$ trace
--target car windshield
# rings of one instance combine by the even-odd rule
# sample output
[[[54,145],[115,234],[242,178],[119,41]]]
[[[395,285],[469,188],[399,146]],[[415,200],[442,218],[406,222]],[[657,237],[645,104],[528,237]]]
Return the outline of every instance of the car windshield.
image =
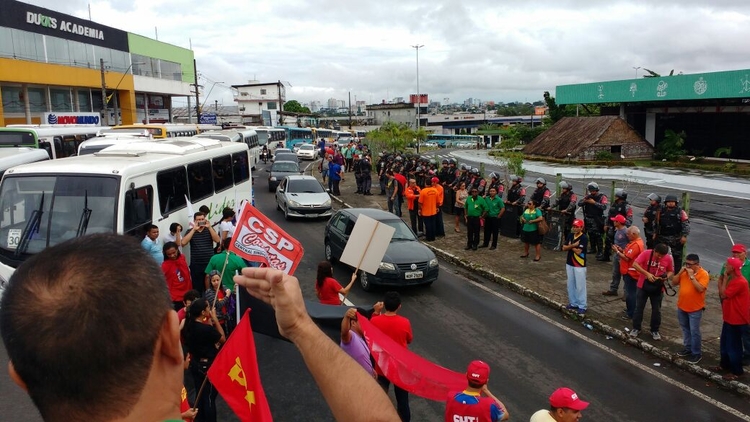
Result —
[[[286,153],[290,153],[293,152],[289,149],[285,148],[278,148],[274,151],[275,155],[278,155]]]
[[[90,219],[86,226],[86,233],[111,233],[115,231],[116,200],[118,192],[119,179],[110,177],[63,175],[23,175],[4,178],[0,191],[0,259],[11,258],[20,246],[22,255],[38,253],[45,248],[75,237],[80,229],[84,210],[90,210]],[[35,227],[24,233],[26,226],[36,218]]]
[[[293,162],[277,162],[273,164],[272,168],[272,172],[298,172],[299,168],[297,164]]]
[[[410,228],[401,220],[386,220],[380,222],[389,226],[394,227],[395,231],[392,238],[392,241],[410,241],[417,240],[414,235]]]
[[[325,192],[322,186],[317,180],[309,179],[302,180],[289,180],[288,185],[287,192],[292,193],[321,193]]]
[[[295,162],[298,160],[296,155],[293,153],[284,153],[282,154],[277,154],[275,157],[275,161],[291,161]]]
[[[306,144],[301,146],[300,145],[300,150],[313,150],[316,148],[312,145],[310,144]]]

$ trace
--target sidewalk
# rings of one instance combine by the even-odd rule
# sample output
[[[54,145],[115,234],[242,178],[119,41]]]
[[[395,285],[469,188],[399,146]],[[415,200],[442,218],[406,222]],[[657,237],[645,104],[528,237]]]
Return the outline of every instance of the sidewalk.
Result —
[[[670,190],[687,191],[741,199],[750,199],[750,180],[719,173],[702,172],[697,170],[665,169],[652,170],[628,167],[578,167],[574,164],[570,165],[564,165],[534,161],[524,161],[523,168],[529,172],[553,176],[560,173],[563,178],[581,179],[594,178],[615,179],[660,187]],[[472,161],[486,164],[501,165],[502,159],[487,156],[487,150],[453,150],[450,154],[460,161]]]
[[[620,319],[626,304],[622,300],[623,287],[621,282],[620,296],[614,297],[600,294],[609,287],[612,271],[612,263],[593,260],[588,263],[587,277],[588,309],[584,323],[590,323],[594,329],[612,337],[611,341],[619,341],[636,347],[685,370],[703,377],[717,385],[750,397],[750,387],[744,383],[733,381],[729,382],[722,380],[721,375],[705,369],[719,364],[719,341],[722,325],[722,314],[715,281],[710,283],[706,300],[706,307],[701,324],[703,340],[702,346],[703,360],[697,365],[690,364],[675,355],[682,349],[682,332],[677,321],[676,297],[665,296],[662,305],[661,341],[652,341],[649,331],[650,306],[645,310],[642,334],[635,340],[626,335],[633,323]],[[500,236],[497,250],[480,249],[476,251],[465,251],[466,229],[462,224],[460,234],[454,231],[454,220],[452,215],[444,215],[446,237],[425,244],[434,250],[440,259],[474,272],[559,311],[563,318],[581,321],[581,317],[564,309],[568,303],[567,298],[565,263],[565,253],[543,249],[541,262],[518,258],[523,252],[523,244],[517,239]],[[373,186],[374,196],[365,196],[352,193],[356,190],[352,174],[341,186],[342,195],[333,198],[347,207],[387,209],[385,197],[377,195],[379,187]],[[404,203],[403,209],[408,218],[408,212]],[[750,184],[747,194],[750,198]]]

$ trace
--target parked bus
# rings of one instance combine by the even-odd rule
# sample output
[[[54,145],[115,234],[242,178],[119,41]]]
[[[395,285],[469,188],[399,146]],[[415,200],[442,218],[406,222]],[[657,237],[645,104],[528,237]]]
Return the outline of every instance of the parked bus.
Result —
[[[286,131],[286,136],[285,147],[291,150],[295,150],[293,148],[299,144],[306,143],[313,143],[313,134],[312,129],[308,128],[302,128],[294,127],[282,126],[280,127]]]
[[[10,125],[6,127],[0,127],[0,147],[24,147],[44,149],[48,154],[50,159],[64,158],[76,155],[79,147],[82,142],[93,137],[97,136],[98,132],[107,127],[78,125],[62,126],[18,125]]]
[[[48,160],[50,159],[46,151],[37,148],[21,147],[6,147],[4,148],[0,148],[0,178],[9,169],[16,166],[29,163]]]
[[[8,280],[17,267],[28,258],[48,247],[72,238],[94,233],[119,233],[129,235],[141,240],[150,224],[157,224],[162,234],[168,233],[172,222],[180,223],[187,232],[189,220],[188,212],[204,205],[209,208],[208,221],[218,222],[225,207],[239,208],[240,202],[252,200],[252,180],[246,144],[224,142],[208,139],[186,138],[181,140],[156,141],[115,145],[96,154],[24,165],[9,169],[0,183],[0,278]]]
[[[436,142],[441,147],[467,147],[465,146],[476,147],[479,143],[481,146],[482,138],[478,135],[462,135],[440,134],[429,134],[427,137],[427,142]]]
[[[136,124],[132,125],[124,125],[116,126],[111,129],[116,130],[147,129],[155,139],[161,139],[177,137],[187,137],[194,136],[200,133],[199,125],[191,124],[149,124],[145,125],[141,124]],[[212,127],[221,128],[220,126],[210,126]]]
[[[154,139],[148,130],[144,129],[120,130],[107,129],[99,131],[98,135],[83,142],[79,145],[78,156],[93,154],[111,146],[117,144],[136,142],[140,142],[153,141]]]
[[[260,151],[262,148],[259,143],[259,136],[255,129],[251,127],[241,126],[235,127],[227,127],[221,130],[214,130],[201,133],[198,137],[216,139],[221,141],[240,142],[247,144],[249,149],[252,167],[254,169],[259,159]]]
[[[314,138],[316,141],[321,138],[324,138],[328,140],[331,140],[333,136],[333,130],[325,128],[314,128],[312,129],[315,135]]]

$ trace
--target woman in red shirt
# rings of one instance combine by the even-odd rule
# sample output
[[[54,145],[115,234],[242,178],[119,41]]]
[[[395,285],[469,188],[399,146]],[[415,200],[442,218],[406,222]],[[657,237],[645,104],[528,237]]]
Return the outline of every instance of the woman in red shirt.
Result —
[[[350,282],[346,287],[342,287],[333,277],[333,269],[331,263],[327,261],[322,261],[318,264],[316,282],[316,292],[321,304],[337,305],[341,305],[343,301],[338,297],[340,292],[345,298],[356,279],[356,272],[352,274]]]
[[[178,245],[174,242],[167,242],[163,248],[164,260],[161,266],[171,298],[175,310],[179,311],[184,305],[183,300],[186,293],[192,289],[192,285],[189,267],[184,257],[179,250]]]

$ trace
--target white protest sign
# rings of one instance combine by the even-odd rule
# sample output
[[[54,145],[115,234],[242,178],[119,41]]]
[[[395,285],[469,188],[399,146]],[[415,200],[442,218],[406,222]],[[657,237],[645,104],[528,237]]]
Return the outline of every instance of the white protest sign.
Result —
[[[377,271],[390,242],[396,228],[394,228],[364,215],[360,214],[344,249],[340,261],[353,267],[358,268],[370,274],[375,274]]]

